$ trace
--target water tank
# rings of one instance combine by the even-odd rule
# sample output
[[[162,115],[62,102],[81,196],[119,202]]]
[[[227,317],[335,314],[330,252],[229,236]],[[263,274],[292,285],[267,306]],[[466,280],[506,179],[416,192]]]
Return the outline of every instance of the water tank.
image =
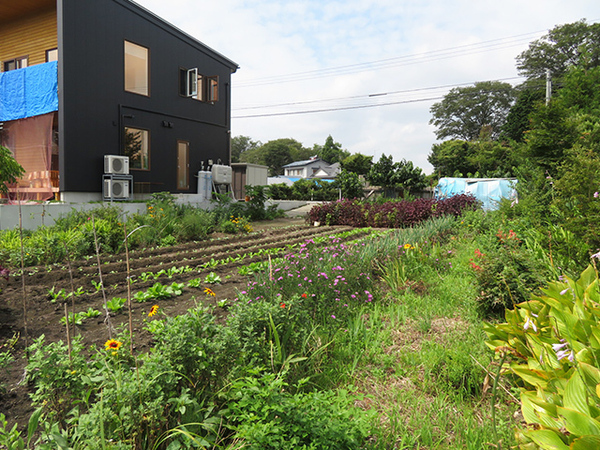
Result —
[[[231,184],[232,180],[232,168],[229,166],[216,164],[212,166],[212,179],[215,185],[227,184]]]
[[[210,200],[212,197],[212,173],[209,171],[199,171],[197,176],[198,178],[198,193],[201,197],[201,199],[206,200]]]

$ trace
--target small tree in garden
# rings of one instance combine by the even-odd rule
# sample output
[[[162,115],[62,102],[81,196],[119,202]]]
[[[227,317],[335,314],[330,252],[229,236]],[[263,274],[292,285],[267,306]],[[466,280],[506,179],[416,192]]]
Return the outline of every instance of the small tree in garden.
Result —
[[[24,168],[15,160],[10,150],[4,146],[0,146],[0,193],[6,194],[8,191],[7,183],[15,183],[25,172]]]
[[[387,197],[392,196],[392,192],[396,190],[400,190],[404,193],[411,193],[419,190],[426,186],[425,176],[420,168],[414,167],[412,162],[404,160],[398,163],[394,163],[391,154],[389,157],[383,154],[378,162],[373,164],[367,176],[367,178],[371,184],[383,187]]]
[[[335,186],[341,190],[341,196],[344,198],[363,198],[363,185],[359,177],[356,173],[342,170],[336,179]]]

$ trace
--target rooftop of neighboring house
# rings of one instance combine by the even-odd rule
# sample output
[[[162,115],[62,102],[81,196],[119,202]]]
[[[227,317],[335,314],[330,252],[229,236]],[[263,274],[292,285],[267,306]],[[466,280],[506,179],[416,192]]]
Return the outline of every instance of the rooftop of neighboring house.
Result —
[[[329,164],[316,156],[314,156],[315,157],[311,157],[309,160],[297,161],[293,162],[289,164],[282,166],[284,168],[290,168],[307,166],[318,162],[325,163],[323,164],[327,165]]]

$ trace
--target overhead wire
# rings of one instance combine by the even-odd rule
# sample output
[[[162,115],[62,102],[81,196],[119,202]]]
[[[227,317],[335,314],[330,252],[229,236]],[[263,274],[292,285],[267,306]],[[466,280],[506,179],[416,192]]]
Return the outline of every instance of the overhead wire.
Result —
[[[479,53],[508,48],[521,45],[530,41],[531,37],[542,33],[538,31],[509,37],[496,39],[473,44],[469,44],[421,53],[413,54],[354,64],[338,66],[295,73],[262,77],[239,82],[234,85],[237,89],[256,86],[303,81],[325,77],[351,74],[369,70],[378,70],[435,61],[462,56],[466,56]]]

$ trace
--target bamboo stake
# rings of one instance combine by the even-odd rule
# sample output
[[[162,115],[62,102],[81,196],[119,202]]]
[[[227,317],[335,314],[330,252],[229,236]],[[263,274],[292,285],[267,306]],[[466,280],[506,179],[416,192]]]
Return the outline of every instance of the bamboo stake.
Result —
[[[68,351],[69,361],[72,362],[72,352],[70,335],[69,324],[68,311],[67,302],[65,302],[64,305],[64,309],[66,328],[66,332],[68,344]]]
[[[21,203],[19,199],[19,192],[17,187],[17,197],[19,216],[20,249],[21,255],[21,268],[22,290],[23,318],[25,339],[26,357],[29,360],[28,328],[27,313],[27,305],[26,286],[25,282],[24,259],[23,230],[22,221],[22,212]]]
[[[107,325],[108,331],[108,335],[109,339],[112,339],[112,328],[109,311],[108,311],[106,294],[103,281],[102,274],[101,265],[97,235],[95,224],[95,218],[93,213],[92,216],[92,224],[94,236],[95,247],[98,267],[98,271],[100,282],[104,303],[105,315],[105,319],[104,321]]]
[[[128,310],[129,320],[130,342],[130,350],[133,356],[134,345],[133,342],[132,310],[131,293],[130,264],[128,246],[128,237],[126,223],[124,223],[125,243],[126,262],[127,272],[127,294]]]
[[[72,322],[73,330],[75,330],[75,294],[73,276],[72,272],[72,268],[68,248],[65,241],[63,243],[65,250],[70,278],[72,306]],[[71,355],[71,345],[69,320],[67,310],[67,305],[65,301],[65,312],[66,326],[69,356]]]

